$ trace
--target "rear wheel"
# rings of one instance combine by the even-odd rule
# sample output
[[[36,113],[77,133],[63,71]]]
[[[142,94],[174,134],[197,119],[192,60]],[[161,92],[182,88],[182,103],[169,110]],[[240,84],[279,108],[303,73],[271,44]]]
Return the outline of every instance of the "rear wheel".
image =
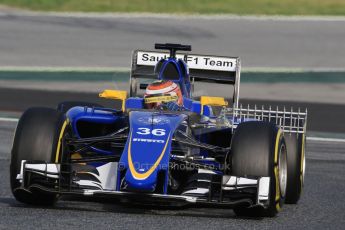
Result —
[[[37,191],[30,192],[26,190],[20,189],[21,184],[16,178],[19,173],[20,173],[22,160],[35,161],[41,161],[50,163],[59,161],[60,146],[60,142],[67,125],[67,121],[65,121],[63,114],[53,109],[45,108],[31,108],[24,112],[24,113],[20,119],[16,130],[11,154],[10,175],[11,189],[14,196],[18,201],[25,203],[36,205],[52,205],[56,200],[56,195],[48,193],[44,193]]]
[[[288,165],[287,163],[288,168],[287,181],[287,190],[285,203],[292,204],[296,204],[300,198],[303,188],[304,183],[305,165],[305,138],[304,134],[290,134],[285,136],[288,154],[287,155]]]
[[[287,154],[285,142],[282,131],[275,125],[270,123],[257,121],[242,123],[238,126],[232,139],[231,154],[231,162],[232,166],[231,175],[239,177],[270,177],[270,186],[268,204],[264,207],[259,207],[259,206],[248,208],[239,207],[234,209],[234,210],[237,215],[253,216],[268,216],[273,217],[279,212],[284,202],[286,192],[287,178]]]

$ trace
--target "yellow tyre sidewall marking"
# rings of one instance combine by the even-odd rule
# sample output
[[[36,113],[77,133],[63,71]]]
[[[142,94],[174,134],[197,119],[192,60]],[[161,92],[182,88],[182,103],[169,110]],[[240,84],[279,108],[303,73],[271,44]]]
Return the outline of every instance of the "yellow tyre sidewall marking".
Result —
[[[301,165],[300,174],[300,178],[301,188],[302,188],[304,183],[304,179],[303,177],[304,173],[305,161],[304,162],[305,156],[305,136],[303,133],[302,138],[302,143],[301,158],[300,167]]]
[[[55,163],[58,163],[59,161],[60,154],[61,142],[62,138],[68,123],[68,120],[65,120],[60,131],[59,137],[58,141],[57,146],[55,157]]]
[[[280,203],[279,205],[280,195],[279,178],[278,158],[278,152],[280,151],[279,146],[280,141],[282,133],[280,129],[279,128],[277,133],[275,146],[274,159],[274,168],[275,180],[276,190],[275,201],[277,202],[276,207],[276,208],[279,212],[280,208]]]

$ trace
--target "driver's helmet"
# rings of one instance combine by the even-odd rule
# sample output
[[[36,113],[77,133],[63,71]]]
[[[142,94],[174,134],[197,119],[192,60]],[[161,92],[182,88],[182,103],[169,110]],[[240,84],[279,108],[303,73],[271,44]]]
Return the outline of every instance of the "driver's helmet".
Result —
[[[172,81],[161,80],[157,80],[147,86],[146,91],[144,96],[144,100],[146,108],[151,109],[157,108],[159,106],[164,105],[164,104],[173,102],[179,106],[183,106],[183,98],[182,93],[179,86],[175,83]]]

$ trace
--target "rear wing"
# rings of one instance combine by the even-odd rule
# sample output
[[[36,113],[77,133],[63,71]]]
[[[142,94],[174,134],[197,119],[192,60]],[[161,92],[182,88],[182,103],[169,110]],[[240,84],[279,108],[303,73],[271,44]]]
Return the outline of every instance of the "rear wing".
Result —
[[[236,57],[232,57],[216,56],[185,53],[180,53],[176,54],[176,59],[182,59],[187,65],[189,69],[189,75],[193,84],[196,81],[207,81],[224,84],[229,84],[234,86],[234,93],[233,98],[234,106],[238,107],[239,95],[240,71],[241,67],[240,58]],[[154,73],[154,69],[156,64],[159,60],[168,58],[170,53],[166,52],[152,51],[135,50],[132,56],[132,61],[130,81],[131,87],[131,93],[132,95],[133,83],[136,84],[134,80],[139,78],[156,79],[157,77]]]

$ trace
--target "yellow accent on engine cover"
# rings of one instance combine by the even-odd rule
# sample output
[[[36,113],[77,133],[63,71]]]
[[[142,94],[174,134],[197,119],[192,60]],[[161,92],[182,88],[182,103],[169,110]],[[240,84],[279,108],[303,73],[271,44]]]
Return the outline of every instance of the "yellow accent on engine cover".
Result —
[[[215,97],[205,96],[201,96],[200,98],[200,102],[203,107],[203,105],[220,106],[227,106],[228,104],[228,102],[222,97]]]
[[[104,90],[103,92],[99,94],[99,97],[106,98],[106,99],[110,99],[121,100],[122,102],[122,111],[126,110],[125,109],[125,101],[127,98],[127,91],[117,90]]]

